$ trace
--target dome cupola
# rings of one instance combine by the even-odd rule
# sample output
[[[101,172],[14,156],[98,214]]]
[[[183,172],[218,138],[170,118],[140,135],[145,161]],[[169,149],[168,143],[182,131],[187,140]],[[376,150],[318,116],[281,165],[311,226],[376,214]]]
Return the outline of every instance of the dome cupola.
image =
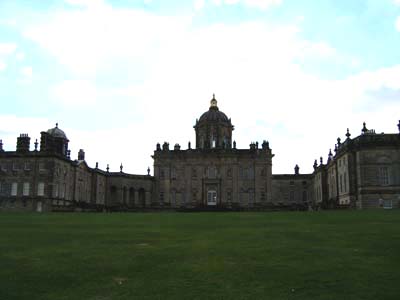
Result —
[[[58,123],[56,123],[56,126],[46,131],[41,132],[40,151],[58,154],[67,158],[69,155],[68,145],[69,141],[64,131],[58,128]]]
[[[47,131],[48,134],[56,138],[60,138],[67,139],[67,137],[64,131],[58,128],[58,123],[56,123],[56,127],[52,128],[48,130]]]
[[[231,124],[231,120],[226,116],[226,114],[219,110],[216,99],[214,94],[210,102],[210,106],[209,110],[202,114],[200,118],[196,121],[196,125],[194,126],[196,133],[196,148],[201,149],[219,148],[226,149],[230,149],[232,144],[232,132],[235,127]]]

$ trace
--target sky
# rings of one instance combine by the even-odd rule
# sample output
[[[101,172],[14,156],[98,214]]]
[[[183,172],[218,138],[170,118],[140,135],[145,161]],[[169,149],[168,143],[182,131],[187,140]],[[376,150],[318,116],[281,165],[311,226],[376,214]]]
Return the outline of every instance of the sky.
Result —
[[[268,140],[273,152],[273,174],[292,174],[297,163],[301,173],[311,173],[314,160],[322,156],[326,160],[338,137],[344,139],[348,127],[353,138],[360,135],[363,121],[378,133],[396,133],[400,115],[400,0],[167,0],[59,0],[0,0],[0,135],[6,151],[14,151],[19,133],[28,133],[31,138],[31,150],[35,139],[40,140],[40,132],[59,125],[69,138],[72,159],[76,159],[79,149],[85,149],[88,165],[94,168],[96,161],[103,170],[109,163],[110,171],[118,171],[122,162],[125,173],[146,174],[153,164],[152,155],[157,143],[169,142],[171,149],[177,142],[186,150],[189,141],[195,145],[194,123],[207,110],[214,92],[220,110],[227,114],[235,127],[233,136],[238,148],[247,149],[250,143]]]

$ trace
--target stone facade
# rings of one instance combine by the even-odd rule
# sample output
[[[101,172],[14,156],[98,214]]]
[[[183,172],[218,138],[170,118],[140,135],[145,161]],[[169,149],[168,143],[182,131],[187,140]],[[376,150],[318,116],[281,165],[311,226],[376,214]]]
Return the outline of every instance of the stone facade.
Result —
[[[322,199],[319,199],[318,205],[325,207],[353,207],[355,208],[400,207],[400,134],[376,134],[375,130],[367,130],[365,122],[361,131],[361,135],[351,140],[349,131],[347,131],[346,139],[343,143],[339,137],[335,149],[335,155],[329,154],[327,164],[314,165],[315,170],[314,175],[314,187],[320,185],[325,186]],[[322,182],[317,181],[322,177]]]
[[[265,143],[262,149],[255,148],[247,150],[217,148],[213,149],[163,150],[156,150],[154,154],[154,175],[156,179],[156,204],[174,208],[217,207],[225,208],[254,207],[261,207],[272,200],[271,178],[272,174],[272,153]]]
[[[0,210],[15,211],[72,211],[87,210],[91,211],[114,210],[126,210],[149,205],[154,183],[152,176],[126,174],[122,172],[114,173],[98,169],[98,167],[90,168],[85,161],[84,153],[81,149],[78,154],[78,160],[71,160],[68,148],[68,140],[64,132],[57,126],[41,134],[40,151],[36,140],[34,150],[30,151],[30,139],[26,134],[22,134],[17,140],[17,146],[16,151],[5,152],[0,141]]]
[[[337,208],[400,208],[400,134],[376,134],[374,130],[367,130],[365,123],[360,135],[352,140],[348,131],[344,143],[338,138],[333,154],[329,151],[327,163],[314,161],[314,172],[310,174],[300,174],[297,164],[294,174],[272,175],[273,154],[268,142],[250,144],[249,149],[238,149],[232,135],[234,128],[231,121],[217,106],[217,100],[213,97],[210,108],[197,119],[194,126],[196,137],[195,148],[189,143],[186,150],[177,144],[171,150],[167,142],[157,145],[153,155],[154,163],[154,175],[137,175],[124,173],[122,165],[119,172],[111,172],[107,169],[91,168],[86,164],[84,150],[79,151],[77,160],[71,160],[67,135],[57,126],[41,133],[41,140],[34,143],[34,150],[30,150],[30,136],[22,133],[17,139],[16,151],[4,151],[0,139],[0,211],[124,211],[155,209],[169,210],[213,209],[241,210],[302,209]]]
[[[306,209],[311,205],[312,201],[312,185],[313,181],[312,179],[312,175],[308,174],[297,174],[291,175],[286,174],[282,175],[272,175],[272,190],[273,200],[270,206],[278,208],[295,209]]]

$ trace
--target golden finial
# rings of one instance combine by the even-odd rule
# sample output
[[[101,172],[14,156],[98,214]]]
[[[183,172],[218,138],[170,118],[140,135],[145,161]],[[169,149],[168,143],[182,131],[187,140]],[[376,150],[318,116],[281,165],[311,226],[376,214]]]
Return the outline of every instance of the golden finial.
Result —
[[[210,102],[210,106],[213,107],[217,107],[217,100],[215,98],[215,94],[213,94],[213,97],[211,101]]]

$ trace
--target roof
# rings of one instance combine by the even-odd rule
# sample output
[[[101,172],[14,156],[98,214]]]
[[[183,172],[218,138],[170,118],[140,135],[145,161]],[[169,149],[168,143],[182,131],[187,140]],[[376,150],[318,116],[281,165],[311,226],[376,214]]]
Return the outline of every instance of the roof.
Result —
[[[51,129],[47,130],[47,133],[53,136],[53,137],[67,139],[67,137],[64,131],[58,128],[58,124],[57,122],[56,127],[55,127]]]
[[[219,110],[219,109],[217,105],[217,100],[215,99],[215,95],[213,95],[213,99],[211,100],[211,104],[209,110],[203,113],[201,116],[198,121],[199,123],[210,122],[220,122],[227,123],[231,126],[231,121],[226,115],[226,114]]]

